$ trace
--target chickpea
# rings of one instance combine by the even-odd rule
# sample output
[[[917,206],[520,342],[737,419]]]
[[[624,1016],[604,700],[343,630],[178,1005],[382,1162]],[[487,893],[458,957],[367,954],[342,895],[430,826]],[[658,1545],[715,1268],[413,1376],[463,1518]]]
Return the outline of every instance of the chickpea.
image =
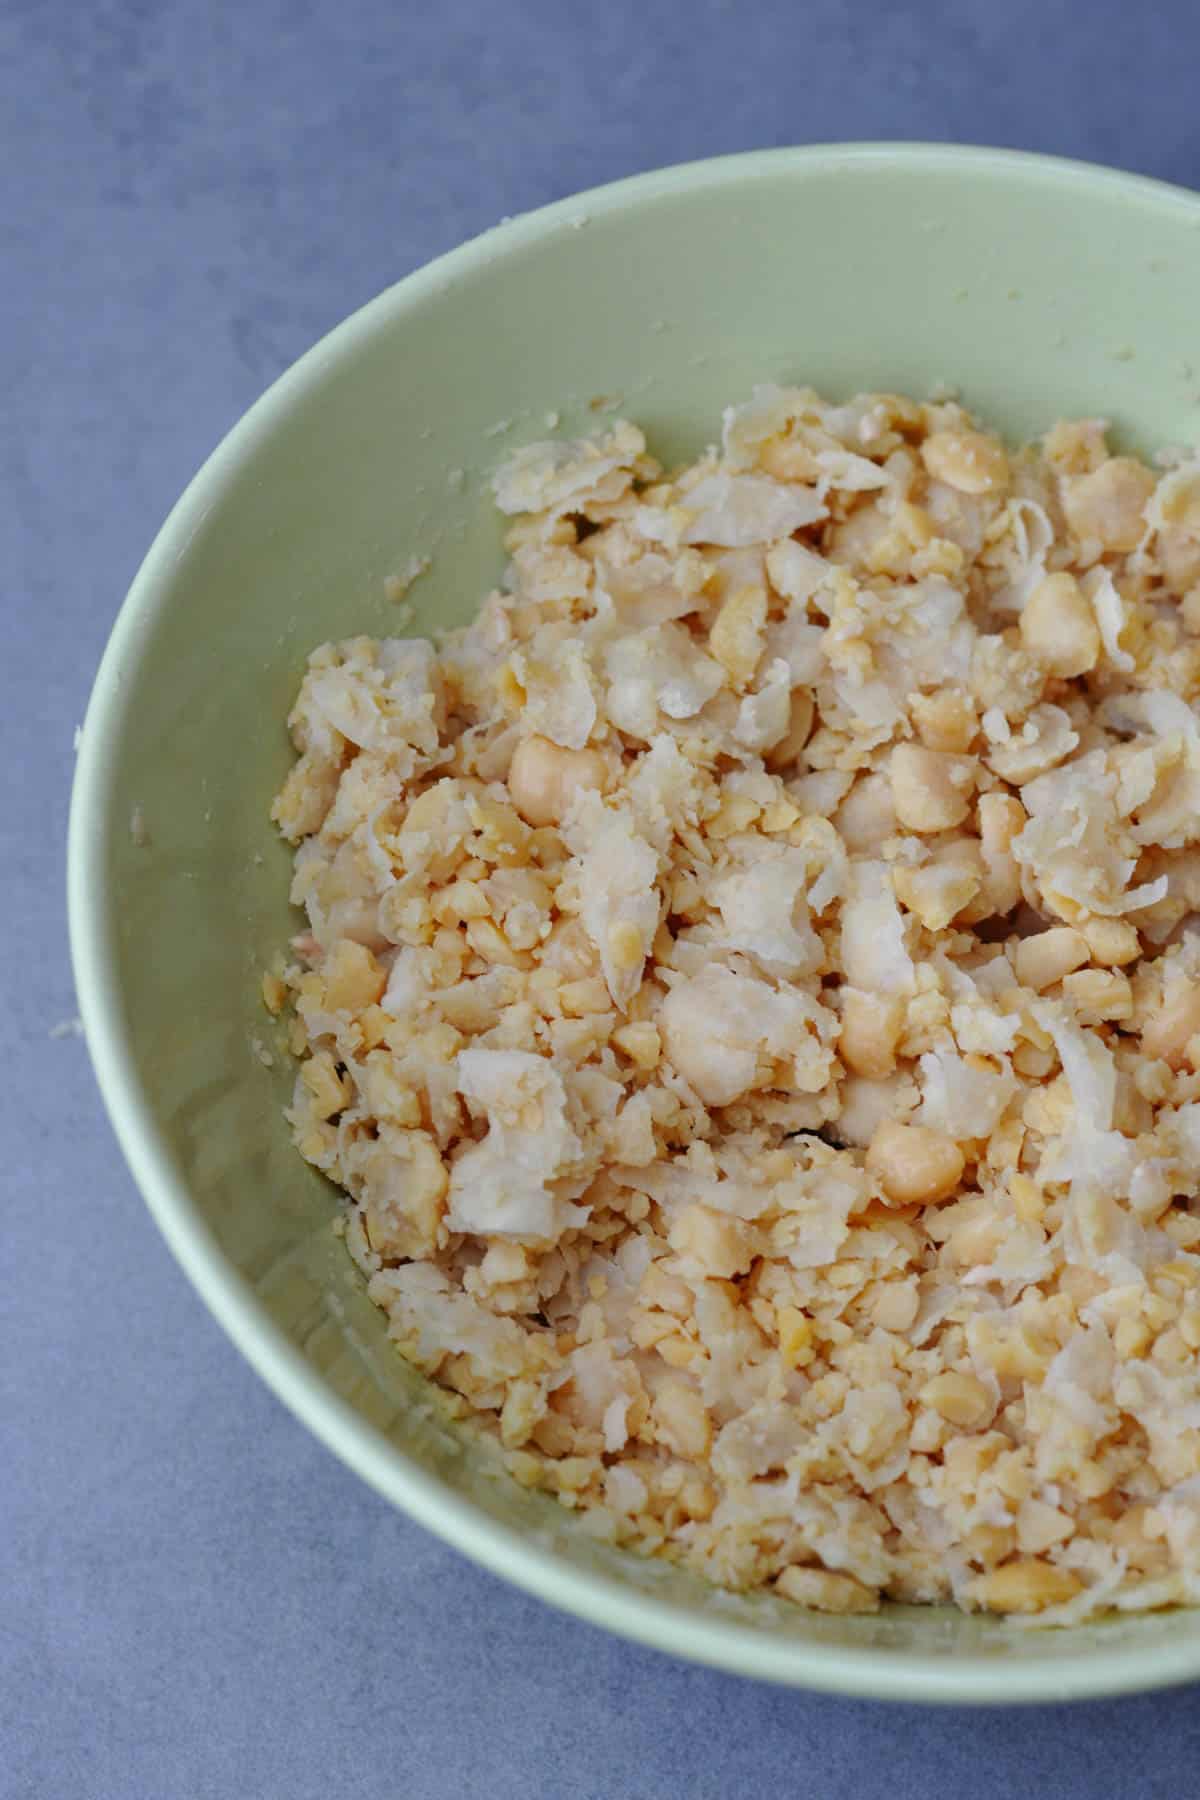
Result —
[[[1026,938],[1018,944],[1014,959],[1017,978],[1022,985],[1040,992],[1058,982],[1090,960],[1088,946],[1082,934],[1070,927],[1054,927]]]
[[[988,1420],[993,1412],[993,1400],[984,1384],[972,1374],[950,1370],[935,1376],[920,1389],[919,1398],[923,1404],[930,1407],[949,1423],[964,1428],[976,1427]]]
[[[717,1502],[717,1495],[713,1485],[694,1472],[686,1478],[678,1499],[678,1504],[686,1516],[695,1520],[704,1521],[711,1517]]]
[[[1095,667],[1101,651],[1101,637],[1093,612],[1074,577],[1067,573],[1055,573],[1044,578],[1028,597],[1020,619],[1021,641],[1031,656],[1052,675],[1066,679],[1086,673]]]
[[[330,1011],[344,1011],[355,1013],[380,1000],[387,985],[387,975],[369,949],[352,939],[342,938],[326,958],[322,971],[324,1007]]]
[[[653,1404],[654,1424],[658,1440],[677,1455],[696,1458],[706,1454],[711,1440],[711,1426],[699,1392],[682,1380],[677,1378],[664,1382],[657,1392]]]
[[[1163,525],[1170,530],[1176,531],[1193,540],[1200,539],[1200,478],[1194,470],[1178,469],[1165,479],[1159,492],[1159,510]]]
[[[1023,830],[1027,822],[1027,816],[1019,800],[1009,795],[991,793],[981,797],[978,804],[980,843],[985,872],[984,893],[993,914],[1003,916],[1014,910],[1021,896],[1020,870],[1012,851],[1012,842]]]
[[[877,1127],[866,1153],[865,1166],[876,1177],[889,1200],[898,1205],[934,1204],[949,1197],[956,1189],[963,1175],[964,1157],[957,1144],[947,1136],[926,1127],[900,1124],[893,1120],[885,1120]]]
[[[333,1117],[351,1103],[354,1089],[345,1076],[339,1075],[329,1052],[319,1050],[300,1066],[300,1078],[309,1095],[309,1111],[315,1120],[325,1120]]]
[[[647,1022],[631,1022],[620,1027],[613,1032],[612,1043],[640,1069],[650,1070],[658,1066],[661,1055],[661,1043],[659,1031],[654,1024]]]
[[[776,1328],[778,1333],[780,1356],[785,1366],[790,1369],[805,1367],[816,1358],[813,1343],[814,1332],[811,1320],[795,1306],[783,1305],[776,1308]]]
[[[1121,967],[1136,960],[1140,954],[1140,939],[1136,927],[1126,921],[1102,916],[1097,916],[1083,923],[1079,928],[1088,945],[1092,960],[1103,967]]]
[[[276,1017],[281,1013],[287,997],[287,989],[283,979],[268,970],[261,978],[260,989],[264,1006],[272,1017]]]
[[[848,851],[856,855],[869,854],[875,851],[896,831],[897,821],[890,784],[886,776],[874,772],[858,776],[836,813],[834,823]]]
[[[921,742],[929,749],[962,753],[969,749],[978,729],[978,720],[973,700],[961,689],[946,688],[933,693],[914,697],[910,703],[910,711]]]
[[[1058,421],[1047,433],[1044,440],[1044,450],[1047,461],[1066,474],[1079,474],[1094,471],[1106,458],[1108,453],[1105,438],[1106,426],[1102,420],[1089,419],[1076,421]]]
[[[911,572],[915,552],[931,544],[935,534],[932,518],[926,510],[907,501],[900,501],[891,515],[890,526],[877,538],[865,559],[870,572],[903,576]]]
[[[750,681],[761,658],[768,605],[767,589],[760,585],[745,585],[735,590],[723,603],[709,633],[709,651],[726,671],[735,687],[744,687]]]
[[[1009,854],[1006,859],[1012,870],[1012,880],[1002,879],[1006,871],[997,871],[994,858],[991,864],[986,860],[981,842],[976,838],[964,838],[952,841],[941,850],[934,860],[948,868],[972,874],[974,881],[974,894],[954,915],[963,925],[972,925],[1012,909],[1008,894],[1017,890],[1015,863]]]
[[[1029,1497],[1021,1503],[1018,1518],[1017,1532],[1019,1549],[1028,1554],[1036,1554],[1068,1538],[1074,1532],[1075,1522],[1069,1515],[1039,1500]]]
[[[1065,1603],[1081,1591],[1082,1582],[1073,1572],[1036,1558],[1019,1558],[1004,1564],[977,1578],[971,1585],[969,1591],[971,1598],[987,1609],[1003,1613],[1036,1613],[1050,1606]]]
[[[527,968],[532,966],[531,960],[526,953],[517,952],[509,943],[502,932],[490,918],[477,918],[469,921],[465,930],[465,938],[471,949],[489,964],[518,968]]]
[[[580,921],[573,916],[557,920],[545,944],[540,959],[543,965],[558,972],[565,982],[587,978],[599,969],[598,955],[594,944]]]
[[[580,1017],[608,1012],[611,1006],[611,1000],[606,983],[599,975],[591,975],[575,981],[561,983],[557,989],[558,1004],[563,1014],[568,1017]]]
[[[968,816],[978,766],[975,758],[931,750],[911,743],[902,743],[892,751],[890,768],[892,796],[897,818],[904,827],[919,833],[935,833],[960,824]]]
[[[745,1271],[753,1259],[753,1250],[746,1225],[735,1217],[717,1212],[699,1202],[683,1208],[673,1220],[668,1235],[670,1247],[687,1267],[695,1268],[706,1277],[729,1278]]]
[[[1063,982],[1064,998],[1070,1003],[1080,1023],[1091,1024],[1128,1021],[1133,1015],[1133,996],[1128,978],[1119,971],[1088,968],[1068,975]]]
[[[877,1612],[880,1607],[880,1594],[848,1574],[792,1564],[783,1570],[776,1581],[776,1591],[794,1603],[812,1610],[834,1614],[856,1614]]]
[[[1008,460],[1002,445],[995,439],[971,430],[933,432],[920,447],[922,460],[930,476],[966,494],[979,495],[1005,490],[1009,482]]]
[[[1162,1541],[1161,1516],[1156,1509],[1144,1503],[1130,1508],[1113,1524],[1110,1541],[1123,1552],[1133,1567],[1145,1571],[1166,1567],[1166,1548]]]
[[[1063,482],[1062,503],[1068,525],[1078,541],[1097,540],[1106,550],[1125,552],[1135,549],[1146,529],[1144,509],[1156,486],[1156,478],[1150,470],[1131,457],[1109,458],[1091,473],[1071,478]]]
[[[432,1256],[445,1236],[442,1226],[449,1176],[434,1138],[422,1130],[390,1130],[370,1154],[364,1186],[364,1222],[370,1246],[381,1254],[399,1258],[422,1258]]]
[[[1141,1041],[1144,1054],[1150,1058],[1164,1060],[1174,1069],[1182,1068],[1187,1060],[1187,1044],[1200,1030],[1200,988],[1189,985],[1178,992],[1154,1014],[1142,1029]]]
[[[914,868],[897,864],[893,868],[893,883],[897,899],[931,931],[940,931],[955,917],[985,917],[992,909],[986,900],[977,899],[985,882],[981,852],[975,840],[965,839],[948,844],[927,864]]]
[[[775,439],[763,446],[759,453],[759,466],[776,480],[792,482],[810,482],[818,479],[821,471],[812,450],[802,442],[786,439]]]
[[[883,1079],[895,1069],[895,1047],[899,1037],[903,1018],[903,1007],[899,998],[875,995],[859,989],[847,988],[844,993],[839,1053],[844,1064],[854,1072],[872,1079]]]
[[[444,922],[462,922],[474,918],[485,917],[490,914],[490,903],[482,888],[475,882],[465,879],[458,879],[442,890],[434,906],[435,917]]]
[[[522,740],[513,755],[508,777],[508,788],[514,805],[526,822],[535,826],[555,825],[561,820],[575,794],[582,789],[605,790],[608,772],[604,757],[596,750],[566,750],[540,735]]]
[[[884,1280],[877,1288],[871,1307],[871,1316],[874,1324],[888,1331],[902,1332],[913,1326],[919,1310],[919,1292],[915,1279]]]
[[[608,927],[606,937],[609,959],[613,969],[627,973],[634,970],[640,970],[646,955],[646,946],[642,933],[636,925],[629,921],[616,921]]]

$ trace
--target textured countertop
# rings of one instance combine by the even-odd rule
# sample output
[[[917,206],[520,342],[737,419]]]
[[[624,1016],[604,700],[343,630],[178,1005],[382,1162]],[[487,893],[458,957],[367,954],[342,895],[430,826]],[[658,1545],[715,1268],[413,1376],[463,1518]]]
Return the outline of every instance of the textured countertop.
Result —
[[[156,526],[203,457],[266,384],[330,325],[398,276],[508,214],[645,167],[746,147],[842,137],[953,138],[1066,152],[1200,185],[1195,77],[1200,21],[1192,0],[1134,9],[1117,0],[958,0],[958,4],[617,0],[589,9],[554,0],[499,3],[270,0],[10,0],[0,11],[0,521],[5,607],[0,955],[11,1046],[0,1090],[6,1154],[0,1284],[0,1800],[227,1800],[232,1797],[583,1800],[797,1794],[820,1800],[995,1800],[1028,1792],[1068,1800],[1148,1800],[1195,1793],[1200,1721],[1195,1689],[1121,1703],[1010,1714],[880,1707],[757,1687],[622,1644],[511,1591],[408,1523],[340,1466],[278,1405],[203,1310],[151,1225],[110,1135],[78,1036],[65,947],[62,853],[74,732],[113,613]]]

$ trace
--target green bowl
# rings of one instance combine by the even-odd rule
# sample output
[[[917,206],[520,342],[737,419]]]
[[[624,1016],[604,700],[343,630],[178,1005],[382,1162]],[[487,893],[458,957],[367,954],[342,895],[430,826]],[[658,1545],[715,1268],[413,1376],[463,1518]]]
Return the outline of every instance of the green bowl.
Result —
[[[464,1552],[542,1598],[653,1646],[750,1676],[861,1695],[971,1702],[1045,1700],[1154,1687],[1200,1674],[1200,1615],[1184,1611],[1039,1633],[945,1609],[893,1607],[870,1619],[812,1617],[765,1594],[740,1598],[596,1542],[571,1513],[518,1489],[483,1447],[442,1423],[425,1383],[402,1364],[331,1226],[338,1197],[293,1151],[281,1113],[292,1080],[278,1030],[261,1008],[257,976],[296,924],[286,899],[290,857],[268,823],[268,804],[291,761],[284,721],[310,648],[330,636],[397,631],[384,580],[416,554],[433,562],[411,591],[417,629],[464,619],[500,574],[500,536],[486,490],[490,466],[515,443],[547,434],[547,414],[585,430],[617,401],[667,459],[696,452],[714,436],[721,406],[765,379],[808,382],[836,396],[874,387],[924,394],[941,382],[1017,438],[1068,414],[1104,414],[1143,448],[1200,437],[1200,198],[1161,185],[1063,161],[960,148],[866,144],[751,154],[638,177],[505,224],[405,280],[344,323],[281,378],[217,449],[168,518],[132,587],[103,660],[83,730],[69,836],[70,926],[80,1005],[103,1094],[128,1161],[172,1249],[218,1319],[274,1390],[327,1445],[392,1501]]]

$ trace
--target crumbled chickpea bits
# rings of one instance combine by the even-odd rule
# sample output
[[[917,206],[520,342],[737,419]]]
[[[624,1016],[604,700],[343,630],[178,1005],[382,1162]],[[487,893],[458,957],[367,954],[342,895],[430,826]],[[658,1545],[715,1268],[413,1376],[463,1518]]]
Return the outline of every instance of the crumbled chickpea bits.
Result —
[[[345,1238],[402,1354],[435,1380],[525,1486],[545,1489],[611,1541],[685,1562],[727,1587],[768,1587],[784,1602],[841,1614],[943,1598],[1040,1624],[1193,1598],[1200,1578],[1200,935],[1200,464],[1176,461],[1162,473],[1109,451],[1102,422],[1064,423],[1017,455],[955,405],[872,394],[835,406],[806,390],[764,388],[725,415],[721,446],[684,470],[663,471],[633,424],[517,451],[495,477],[510,562],[473,624],[440,643],[357,639],[315,650],[290,722],[299,757],[274,806],[309,927],[261,985],[299,1063],[290,1117],[299,1151],[346,1190]]]

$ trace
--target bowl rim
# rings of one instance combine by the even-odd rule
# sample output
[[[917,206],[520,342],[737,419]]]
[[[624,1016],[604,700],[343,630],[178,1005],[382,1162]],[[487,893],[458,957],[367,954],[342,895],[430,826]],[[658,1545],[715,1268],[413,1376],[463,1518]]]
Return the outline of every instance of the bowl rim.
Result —
[[[735,1674],[853,1697],[940,1703],[1007,1704],[1094,1698],[1167,1686],[1200,1676],[1200,1611],[1191,1642],[1065,1651],[1052,1660],[826,1646],[780,1637],[715,1613],[709,1618],[570,1563],[487,1515],[421,1468],[330,1389],[280,1329],[219,1247],[179,1177],[137,1077],[112,962],[113,902],[91,878],[118,823],[112,811],[116,748],[124,728],[126,676],[168,597],[172,574],[200,523],[238,479],[241,468],[290,409],[357,343],[487,264],[589,219],[693,191],[719,191],[788,172],[826,175],[840,169],[989,175],[1069,192],[1098,187],[1200,224],[1200,195],[1166,182],[1089,163],[1013,150],[939,143],[868,141],[750,151],[656,169],[581,192],[499,224],[412,272],[344,319],[277,378],[222,439],[184,490],[156,535],[117,615],[89,698],[72,787],[67,849],[67,891],[70,946],[79,1007],[101,1095],[128,1167],[168,1245],[209,1310],[272,1391],[322,1443],[387,1499],[457,1550],[540,1599],[641,1644]]]

